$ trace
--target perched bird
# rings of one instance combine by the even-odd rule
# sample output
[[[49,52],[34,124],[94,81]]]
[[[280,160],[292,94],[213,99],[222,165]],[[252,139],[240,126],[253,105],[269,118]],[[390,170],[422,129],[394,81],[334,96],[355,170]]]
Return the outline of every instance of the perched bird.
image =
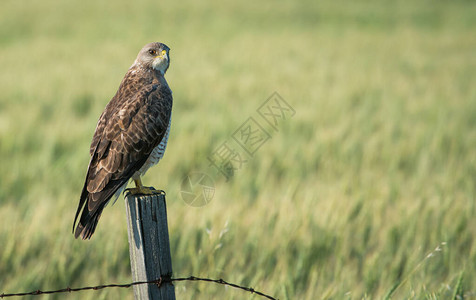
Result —
[[[90,239],[95,230],[99,219],[104,208],[112,198],[116,200],[132,178],[137,186],[128,191],[133,194],[153,194],[161,192],[149,187],[142,186],[141,177],[152,166],[158,163],[164,154],[170,129],[172,105],[172,93],[164,77],[170,63],[169,48],[165,44],[156,42],[145,45],[140,51],[135,61],[125,75],[115,95],[107,105],[99,118],[90,148],[91,156],[85,181],[73,225],[74,238]],[[77,218],[82,210],[81,216],[75,230]]]

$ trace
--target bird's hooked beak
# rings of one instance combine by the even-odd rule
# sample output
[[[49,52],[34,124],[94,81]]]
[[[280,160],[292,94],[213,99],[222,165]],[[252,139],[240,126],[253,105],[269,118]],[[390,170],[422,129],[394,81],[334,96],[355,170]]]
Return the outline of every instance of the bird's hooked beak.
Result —
[[[168,67],[168,55],[166,50],[162,50],[154,59],[152,66],[154,69],[159,71],[163,74],[164,74]]]

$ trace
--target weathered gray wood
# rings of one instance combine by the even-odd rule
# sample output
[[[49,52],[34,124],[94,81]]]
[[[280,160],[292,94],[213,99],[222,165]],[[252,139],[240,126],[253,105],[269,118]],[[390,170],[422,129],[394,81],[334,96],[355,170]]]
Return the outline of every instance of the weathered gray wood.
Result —
[[[131,266],[133,281],[147,281],[154,280],[160,277],[170,277],[172,274],[172,266],[167,221],[165,195],[127,195],[125,199],[128,222],[128,231]],[[163,283],[160,288],[154,284],[144,284],[133,286],[135,299],[157,299],[164,300],[175,299],[175,295],[174,286],[170,283]]]

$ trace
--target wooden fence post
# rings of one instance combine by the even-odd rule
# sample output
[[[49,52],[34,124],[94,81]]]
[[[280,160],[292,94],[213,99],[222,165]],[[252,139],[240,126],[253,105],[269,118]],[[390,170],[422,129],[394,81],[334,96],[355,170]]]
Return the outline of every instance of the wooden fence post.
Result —
[[[131,266],[133,281],[149,281],[157,279],[160,277],[170,278],[172,274],[172,266],[167,221],[165,195],[132,195],[128,194],[125,198],[128,223],[128,231]],[[175,299],[175,293],[173,284],[169,282],[165,282],[159,287],[155,284],[144,284],[133,286],[135,299],[155,299],[166,300]]]

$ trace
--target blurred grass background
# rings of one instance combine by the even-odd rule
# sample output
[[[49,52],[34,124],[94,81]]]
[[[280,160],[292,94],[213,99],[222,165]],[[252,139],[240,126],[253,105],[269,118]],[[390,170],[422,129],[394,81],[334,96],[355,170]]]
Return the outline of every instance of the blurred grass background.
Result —
[[[106,209],[91,242],[75,241],[70,231],[89,159],[89,145],[99,114],[115,92],[123,76],[144,43],[161,40],[171,48],[171,66],[166,77],[174,93],[173,125],[165,158],[144,177],[144,183],[167,190],[169,225],[175,276],[208,276],[246,285],[282,299],[379,299],[392,292],[395,298],[433,299],[476,295],[476,228],[475,207],[476,183],[476,5],[474,1],[209,1],[205,2],[125,1],[52,1],[32,2],[1,0],[0,19],[0,293],[131,281],[123,197]],[[212,202],[203,208],[188,207],[179,196],[181,180],[191,171],[209,171],[207,156],[233,133],[275,90],[297,111],[229,182],[215,174],[216,192]],[[259,299],[243,292],[206,283],[177,283],[177,299]],[[68,299],[132,299],[132,289],[111,289],[67,295]],[[45,299],[63,299],[65,295],[41,297]],[[442,243],[441,251],[433,250]]]

